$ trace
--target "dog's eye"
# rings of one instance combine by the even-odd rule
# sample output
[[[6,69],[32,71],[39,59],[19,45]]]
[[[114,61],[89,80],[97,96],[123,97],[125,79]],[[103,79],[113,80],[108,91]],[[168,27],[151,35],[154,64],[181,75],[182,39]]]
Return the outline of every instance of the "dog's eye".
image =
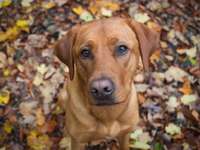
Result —
[[[119,56],[125,55],[128,51],[128,47],[125,45],[120,45],[116,47],[116,55]]]
[[[92,56],[92,54],[90,48],[86,47],[82,49],[80,55],[80,57],[84,59],[91,58]]]

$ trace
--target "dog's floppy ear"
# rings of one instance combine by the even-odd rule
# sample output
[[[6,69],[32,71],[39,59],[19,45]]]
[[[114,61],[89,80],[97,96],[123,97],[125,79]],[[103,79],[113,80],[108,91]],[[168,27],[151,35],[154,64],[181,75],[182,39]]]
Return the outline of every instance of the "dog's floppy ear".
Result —
[[[73,51],[74,45],[76,38],[78,30],[78,26],[80,25],[77,25],[73,27],[67,32],[67,34],[58,41],[55,46],[55,50],[54,52],[57,57],[65,64],[68,66],[69,70],[70,80],[73,80],[74,74],[74,53]]]
[[[149,58],[153,51],[157,49],[159,46],[159,33],[156,32],[151,29],[150,29],[143,24],[137,22],[132,19],[128,19],[128,23],[129,25],[133,30],[136,34],[137,38],[139,42],[140,51],[142,59],[143,64],[144,66],[144,68],[147,72],[149,69]]]

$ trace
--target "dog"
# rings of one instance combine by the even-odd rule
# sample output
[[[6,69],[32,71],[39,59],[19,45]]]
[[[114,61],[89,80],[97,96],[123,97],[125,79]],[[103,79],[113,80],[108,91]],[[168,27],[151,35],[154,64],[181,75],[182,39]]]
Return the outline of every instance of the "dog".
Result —
[[[149,71],[149,58],[153,51],[157,49],[159,41],[159,35],[144,25],[135,21],[131,18],[119,17],[113,17],[93,21],[86,23],[73,26],[62,39],[57,42],[55,48],[55,54],[62,62],[68,66],[69,70],[69,80],[67,80],[66,86],[60,93],[58,98],[65,110],[66,132],[71,137],[71,141],[72,150],[85,150],[90,147],[98,147],[98,145],[108,145],[114,141],[110,149],[129,150],[129,134],[137,124],[139,120],[139,112],[136,91],[133,82],[134,75],[138,66],[140,54],[145,70]]]

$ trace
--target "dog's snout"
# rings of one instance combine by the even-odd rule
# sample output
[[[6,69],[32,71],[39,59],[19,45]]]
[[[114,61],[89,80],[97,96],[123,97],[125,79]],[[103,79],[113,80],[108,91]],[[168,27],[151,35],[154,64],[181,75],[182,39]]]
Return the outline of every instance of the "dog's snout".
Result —
[[[90,91],[91,95],[97,100],[106,100],[111,99],[115,89],[114,85],[112,81],[112,80],[105,78],[100,78],[102,79],[98,79],[91,82]]]

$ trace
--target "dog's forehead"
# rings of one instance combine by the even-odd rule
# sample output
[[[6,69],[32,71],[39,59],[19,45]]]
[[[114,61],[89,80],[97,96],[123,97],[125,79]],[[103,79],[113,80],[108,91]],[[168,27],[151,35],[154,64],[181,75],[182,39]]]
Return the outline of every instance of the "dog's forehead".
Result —
[[[84,39],[98,39],[98,37],[105,37],[103,38],[110,37],[108,38],[112,37],[125,38],[125,40],[129,40],[131,38],[135,37],[134,31],[131,29],[124,19],[114,18],[110,18],[112,19],[104,19],[98,20],[88,23],[81,25],[81,27],[79,33],[79,38],[84,37]]]

